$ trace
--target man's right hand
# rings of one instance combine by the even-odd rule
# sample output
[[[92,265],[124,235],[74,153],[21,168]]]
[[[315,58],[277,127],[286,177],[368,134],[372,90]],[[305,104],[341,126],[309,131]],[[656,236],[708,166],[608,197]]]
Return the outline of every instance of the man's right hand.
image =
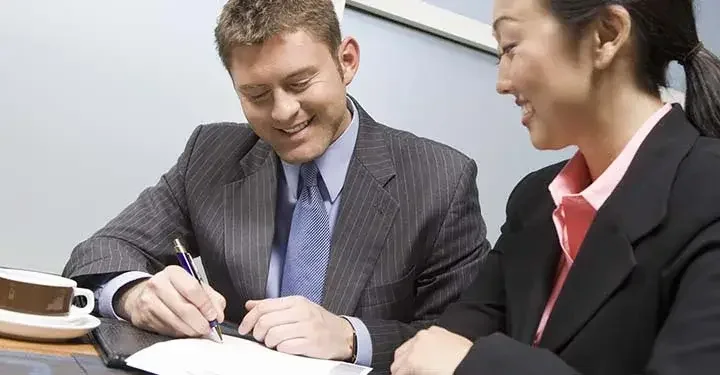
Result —
[[[209,286],[199,283],[183,269],[178,266],[168,266],[162,271],[147,279],[132,286],[121,294],[117,301],[117,314],[123,318],[130,321],[135,326],[173,337],[195,337],[208,334],[211,330],[208,322],[216,318],[220,324],[224,319],[225,298]]]

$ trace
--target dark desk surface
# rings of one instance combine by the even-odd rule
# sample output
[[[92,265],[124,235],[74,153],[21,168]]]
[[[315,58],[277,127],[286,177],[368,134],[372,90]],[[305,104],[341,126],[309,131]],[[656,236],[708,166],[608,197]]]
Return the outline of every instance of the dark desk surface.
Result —
[[[37,343],[5,338],[0,337],[0,374],[25,375],[75,375],[79,374],[96,375],[126,375],[131,373],[125,371],[106,368],[98,356],[97,352],[86,338],[78,339],[69,342],[57,343]]]

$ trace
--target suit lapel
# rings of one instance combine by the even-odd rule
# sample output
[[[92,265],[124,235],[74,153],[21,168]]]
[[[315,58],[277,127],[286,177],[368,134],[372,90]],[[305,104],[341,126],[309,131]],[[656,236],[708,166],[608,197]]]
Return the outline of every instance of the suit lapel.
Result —
[[[648,233],[658,226],[666,215],[667,204],[674,179],[679,165],[697,138],[698,133],[685,118],[684,112],[676,105],[656,126],[644,141],[621,181],[600,209],[588,231],[546,326],[540,345],[554,351],[558,351],[569,342],[622,285],[635,266],[634,245]]]
[[[572,268],[569,273],[546,326],[540,345],[556,351],[573,337],[594,314],[609,298],[631,272],[635,264],[635,260],[631,244],[618,230],[605,220],[599,217],[587,232],[585,239]]]
[[[519,341],[528,344],[532,342],[546,302],[552,290],[561,249],[551,216],[547,214],[535,223],[519,232],[503,235],[495,246],[496,249],[508,249],[503,255],[503,266],[506,276],[506,289],[508,301],[510,321],[510,335]],[[541,211],[545,213],[552,212],[551,206]]]
[[[356,102],[360,118],[360,126],[355,149],[343,188],[339,211],[332,238],[330,261],[327,272],[323,305],[327,309],[337,314],[353,314],[363,289],[385,244],[386,239],[399,208],[398,202],[383,188],[395,175],[394,165],[386,145],[383,132]]]
[[[225,254],[228,269],[236,291],[244,299],[265,299],[271,248],[274,232],[277,183],[277,159],[269,144],[259,141],[240,162],[240,178],[225,186],[225,207],[224,211],[225,227]]]

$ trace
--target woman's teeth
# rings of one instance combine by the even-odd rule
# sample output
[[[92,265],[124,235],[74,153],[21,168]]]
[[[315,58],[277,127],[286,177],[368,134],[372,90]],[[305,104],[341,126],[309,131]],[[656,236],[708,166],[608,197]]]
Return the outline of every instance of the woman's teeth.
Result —
[[[522,112],[523,116],[526,116],[532,113],[533,111],[533,109],[531,105],[529,104],[527,104],[522,107]]]

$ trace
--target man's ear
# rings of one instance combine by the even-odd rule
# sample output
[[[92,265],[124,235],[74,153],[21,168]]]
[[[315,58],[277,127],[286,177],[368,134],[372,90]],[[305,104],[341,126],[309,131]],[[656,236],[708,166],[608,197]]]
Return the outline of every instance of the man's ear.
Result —
[[[339,68],[343,81],[346,86],[350,84],[354,78],[359,67],[359,62],[360,56],[359,45],[356,39],[352,37],[348,37],[343,40],[338,49],[338,56]]]

